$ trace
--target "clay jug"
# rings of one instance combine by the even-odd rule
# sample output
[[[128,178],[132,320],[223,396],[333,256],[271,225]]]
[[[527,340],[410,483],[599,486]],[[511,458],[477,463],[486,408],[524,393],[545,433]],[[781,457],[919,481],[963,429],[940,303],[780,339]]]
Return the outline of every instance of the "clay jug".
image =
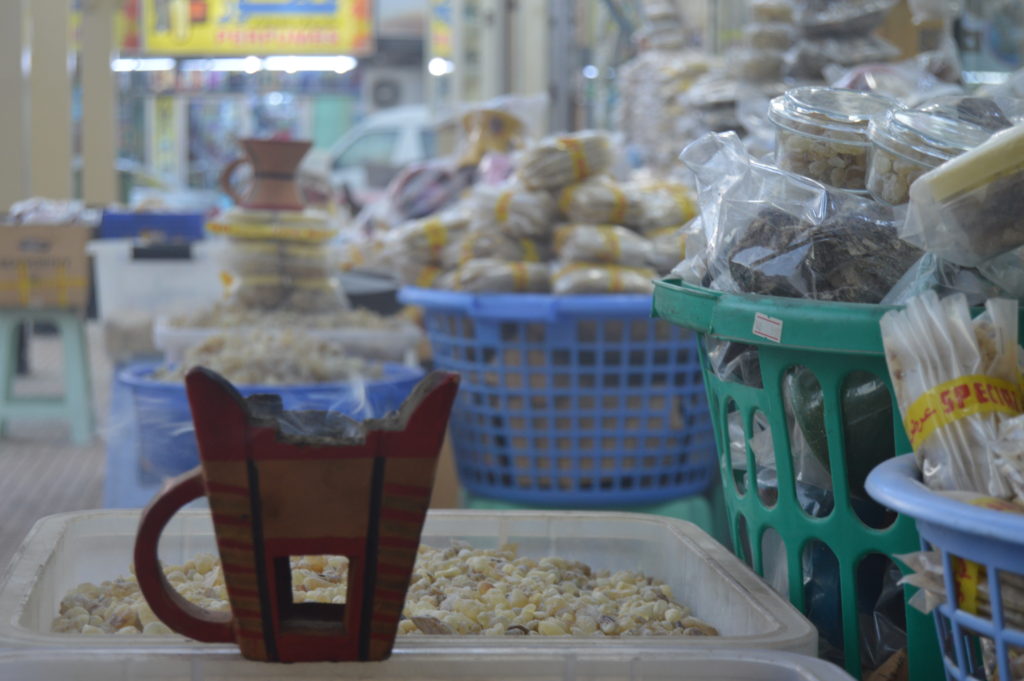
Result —
[[[295,178],[298,166],[311,146],[311,142],[303,140],[248,139],[239,140],[247,156],[230,162],[223,170],[220,179],[220,187],[241,207],[254,210],[302,210],[304,206]],[[247,163],[253,168],[252,186],[240,194],[231,186],[231,179],[238,167]]]

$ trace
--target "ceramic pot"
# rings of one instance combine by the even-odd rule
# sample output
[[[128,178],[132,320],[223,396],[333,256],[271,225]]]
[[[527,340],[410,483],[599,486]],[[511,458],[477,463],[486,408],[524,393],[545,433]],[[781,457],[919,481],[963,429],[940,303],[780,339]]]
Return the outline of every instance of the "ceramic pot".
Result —
[[[296,172],[301,161],[311,146],[311,142],[303,140],[277,140],[248,138],[239,141],[247,156],[230,162],[223,170],[220,179],[220,186],[240,207],[255,210],[302,210],[304,206],[296,181]],[[233,174],[243,164],[252,165],[253,179],[251,186],[242,192],[236,191],[231,182]]]

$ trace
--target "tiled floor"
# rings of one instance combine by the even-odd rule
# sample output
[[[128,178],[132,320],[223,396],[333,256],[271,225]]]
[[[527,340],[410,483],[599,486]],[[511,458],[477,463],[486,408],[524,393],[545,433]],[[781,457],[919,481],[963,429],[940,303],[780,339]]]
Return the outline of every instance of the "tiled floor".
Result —
[[[77,447],[70,444],[67,426],[61,422],[37,421],[13,422],[6,437],[0,440],[0,574],[35,521],[41,517],[55,513],[101,507],[105,460],[103,432],[109,397],[110,366],[103,353],[99,330],[93,323],[88,330],[94,395],[94,408],[97,419],[97,436],[91,446]],[[31,375],[19,381],[16,387],[19,393],[57,393],[60,389],[60,344],[58,336],[36,334],[30,342]]]

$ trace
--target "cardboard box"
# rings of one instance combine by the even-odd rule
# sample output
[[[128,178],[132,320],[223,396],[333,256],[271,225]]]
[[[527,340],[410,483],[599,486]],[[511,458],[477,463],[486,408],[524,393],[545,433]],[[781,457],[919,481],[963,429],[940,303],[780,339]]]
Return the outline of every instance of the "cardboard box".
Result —
[[[0,307],[82,309],[87,306],[89,294],[89,269],[86,245],[92,234],[92,226],[58,224],[0,225]]]

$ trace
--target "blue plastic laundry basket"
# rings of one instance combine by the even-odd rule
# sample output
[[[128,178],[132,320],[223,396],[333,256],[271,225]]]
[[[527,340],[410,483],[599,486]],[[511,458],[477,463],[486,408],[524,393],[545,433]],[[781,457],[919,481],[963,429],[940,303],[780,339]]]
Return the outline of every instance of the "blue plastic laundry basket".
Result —
[[[555,507],[598,507],[659,502],[705,491],[716,472],[715,444],[693,332],[651,319],[649,295],[552,296],[540,294],[478,294],[406,288],[399,295],[406,304],[421,306],[436,366],[462,374],[460,391],[449,422],[460,481],[469,492],[494,499]]]
[[[188,471],[200,463],[191,415],[184,384],[179,382],[163,382],[152,379],[152,372],[161,364],[157,361],[142,361],[125,365],[118,373],[117,380],[128,388],[132,397],[135,427],[134,434],[138,446],[139,476],[141,482],[150,483]],[[365,384],[365,398],[348,383],[336,383],[283,386],[240,385],[235,387],[245,396],[264,393],[280,394],[285,410],[314,410],[339,412],[358,419],[381,416],[398,408],[424,375],[422,369],[390,364],[382,366],[382,376]]]
[[[947,679],[962,681],[987,678],[1008,681],[1021,678],[1020,671],[1014,672],[1009,657],[1011,647],[1024,656],[1024,629],[1017,614],[1017,627],[1008,622],[1004,592],[1008,579],[1018,591],[1024,577],[1024,516],[974,506],[939,495],[924,487],[913,455],[906,455],[883,462],[871,472],[866,483],[867,492],[880,503],[915,519],[923,544],[941,552],[946,600],[936,609],[936,627],[943,650]],[[966,575],[976,574],[980,582],[976,608],[972,608],[962,600],[963,592],[957,585],[957,567]],[[994,653],[996,671],[986,677],[983,651],[986,647]],[[963,558],[981,566],[976,573],[956,558]],[[986,604],[983,596],[986,586],[989,597]],[[1024,657],[1015,666],[1024,666]]]

